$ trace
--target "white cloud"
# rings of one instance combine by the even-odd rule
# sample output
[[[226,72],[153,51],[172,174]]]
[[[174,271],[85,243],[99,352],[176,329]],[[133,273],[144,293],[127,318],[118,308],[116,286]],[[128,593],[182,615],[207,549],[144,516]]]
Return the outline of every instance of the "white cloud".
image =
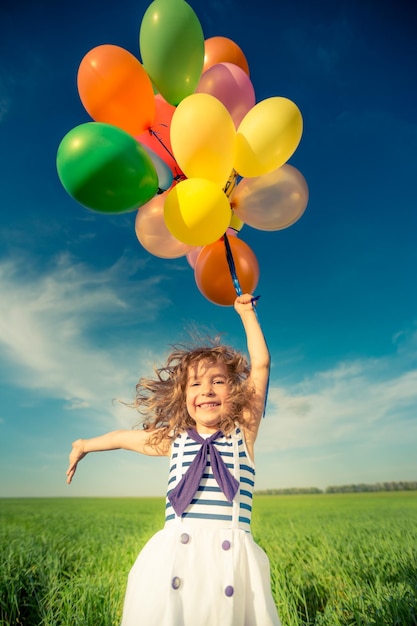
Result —
[[[417,440],[417,368],[400,371],[399,355],[377,359],[369,359],[337,364],[333,369],[314,373],[308,378],[294,385],[285,388],[271,384],[267,414],[258,443],[258,450],[264,453],[330,447],[340,445],[346,446],[366,442],[373,444]],[[403,365],[410,366],[407,358]]]
[[[134,273],[131,262],[122,259],[111,268],[95,272],[85,265],[73,262],[64,254],[47,273],[38,273],[24,258],[17,262],[8,261],[0,263],[0,353],[3,363],[4,377],[17,386],[46,393],[50,397],[64,400],[68,409],[90,408],[99,412],[105,410],[122,415],[124,410],[109,404],[110,393],[119,398],[131,390],[142,358],[148,371],[152,350],[147,344],[146,333],[139,334],[139,340],[134,349],[116,341],[113,335],[114,328],[154,321],[158,314],[168,303],[159,285],[163,277],[152,277],[129,281],[129,273]]]

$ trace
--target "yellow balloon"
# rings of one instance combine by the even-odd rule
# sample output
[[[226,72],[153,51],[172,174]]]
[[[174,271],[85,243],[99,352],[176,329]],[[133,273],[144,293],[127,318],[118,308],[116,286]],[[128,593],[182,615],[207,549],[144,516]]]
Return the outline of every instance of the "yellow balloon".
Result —
[[[285,97],[271,97],[260,102],[250,109],[238,127],[236,141],[236,155],[234,163],[234,168],[241,177],[250,177],[259,176],[271,172],[286,163],[296,149],[301,139],[303,128],[303,122],[300,110],[295,103]]]
[[[193,246],[204,246],[221,238],[228,228],[231,218],[231,209],[228,199],[222,190],[212,181],[200,178],[191,178],[182,181],[170,190],[166,198],[164,208],[164,218],[167,228],[175,238],[184,243]]]
[[[211,95],[202,93],[195,93],[183,99],[177,107],[172,118],[170,132],[171,146],[178,165],[188,178],[203,178],[214,182],[222,188],[226,183],[232,171],[235,153],[236,130],[231,116],[227,109],[218,99]]]

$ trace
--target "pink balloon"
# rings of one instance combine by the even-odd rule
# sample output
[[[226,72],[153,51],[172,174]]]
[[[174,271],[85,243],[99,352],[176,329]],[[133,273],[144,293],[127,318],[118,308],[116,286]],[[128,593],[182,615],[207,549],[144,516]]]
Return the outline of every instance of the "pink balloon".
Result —
[[[238,66],[231,63],[218,63],[205,71],[202,75],[195,91],[197,93],[205,93],[216,97],[226,108],[229,112],[236,127],[237,128],[248,111],[254,106],[256,101],[254,89],[251,80],[245,71]]]
[[[188,252],[192,250],[192,246],[183,243],[177,240],[169,231],[165,224],[164,217],[164,206],[166,197],[168,192],[155,196],[138,210],[135,222],[135,230],[137,238],[143,247],[150,253],[158,257],[167,259],[185,256]]]
[[[188,262],[192,269],[194,269],[198,256],[203,248],[203,246],[197,246],[199,247],[194,247],[191,251],[186,254],[186,258]]]

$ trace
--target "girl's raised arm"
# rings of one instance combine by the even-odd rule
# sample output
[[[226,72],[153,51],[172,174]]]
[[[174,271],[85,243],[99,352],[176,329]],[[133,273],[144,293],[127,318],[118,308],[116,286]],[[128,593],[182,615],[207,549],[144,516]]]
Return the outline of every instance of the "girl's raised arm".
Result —
[[[234,308],[240,317],[245,331],[250,362],[251,371],[250,378],[255,390],[255,398],[254,407],[251,407],[249,426],[247,428],[247,443],[252,443],[255,441],[260,422],[264,413],[265,404],[268,387],[270,367],[270,355],[263,332],[259,323],[254,307],[254,297],[248,293],[237,297],[234,304]]]

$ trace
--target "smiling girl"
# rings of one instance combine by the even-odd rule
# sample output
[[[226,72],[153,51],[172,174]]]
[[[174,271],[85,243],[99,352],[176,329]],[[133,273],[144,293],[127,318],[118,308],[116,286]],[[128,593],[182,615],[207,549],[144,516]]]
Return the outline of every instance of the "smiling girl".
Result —
[[[265,553],[253,540],[250,528],[255,471],[254,446],[264,411],[269,375],[270,359],[268,349],[254,309],[254,298],[247,293],[236,298],[234,308],[241,318],[246,335],[250,364],[244,355],[227,346],[214,343],[191,349],[175,348],[168,357],[165,366],[155,370],[155,378],[141,378],[137,386],[135,405],[143,417],[143,430],[120,430],[87,440],[79,439],[73,443],[66,482],[71,482],[80,460],[89,452],[117,449],[132,450],[146,455],[170,457],[165,525],[143,548],[129,574],[121,626],[280,626],[270,587],[269,561]]]

